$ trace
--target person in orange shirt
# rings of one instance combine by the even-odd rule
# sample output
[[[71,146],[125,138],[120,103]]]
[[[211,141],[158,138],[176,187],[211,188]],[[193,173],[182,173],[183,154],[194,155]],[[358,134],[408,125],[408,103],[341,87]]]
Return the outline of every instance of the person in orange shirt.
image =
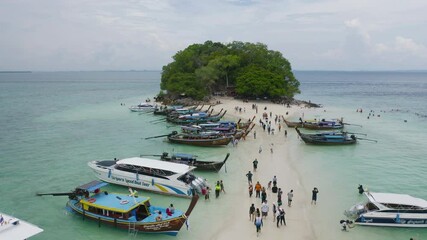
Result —
[[[255,186],[256,196],[256,198],[260,198],[260,194],[262,187],[260,183],[258,182],[260,181],[258,181]]]

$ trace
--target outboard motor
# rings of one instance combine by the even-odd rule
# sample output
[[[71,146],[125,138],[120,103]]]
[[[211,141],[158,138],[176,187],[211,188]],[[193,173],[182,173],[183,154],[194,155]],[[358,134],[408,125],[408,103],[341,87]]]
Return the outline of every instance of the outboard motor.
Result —
[[[192,181],[191,186],[195,189],[197,193],[201,193],[202,189],[205,184],[204,185],[204,180],[202,178],[198,177],[196,179]]]
[[[352,206],[350,209],[345,211],[344,214],[346,216],[350,218],[355,219],[359,217],[361,213],[362,214],[366,212],[366,210],[364,204],[359,204]]]

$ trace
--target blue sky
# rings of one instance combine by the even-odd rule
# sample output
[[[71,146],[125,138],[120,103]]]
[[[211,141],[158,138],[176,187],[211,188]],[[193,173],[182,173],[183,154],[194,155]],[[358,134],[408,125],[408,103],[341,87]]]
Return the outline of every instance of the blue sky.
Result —
[[[172,61],[171,57],[178,51],[194,43],[202,43],[209,40],[227,43],[232,41],[259,42],[266,44],[272,50],[280,51],[291,63],[294,70],[427,70],[427,1],[423,0],[224,0],[209,1],[199,0],[116,0],[89,1],[85,0],[20,1],[16,0],[1,0],[0,5],[0,70],[66,71],[71,70],[160,70],[162,66]]]

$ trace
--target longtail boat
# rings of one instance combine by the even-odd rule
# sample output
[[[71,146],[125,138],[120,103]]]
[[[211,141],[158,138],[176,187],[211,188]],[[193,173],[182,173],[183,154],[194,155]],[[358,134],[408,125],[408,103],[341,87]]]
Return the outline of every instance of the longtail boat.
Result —
[[[285,123],[286,124],[288,128],[303,127],[303,122],[301,121],[295,122],[287,121],[283,116],[282,114],[282,118]]]
[[[305,129],[316,130],[331,130],[342,129],[344,126],[343,122],[337,120],[329,121],[321,120],[323,121],[315,122],[303,122],[303,126]]]
[[[218,122],[225,115],[227,111],[224,111],[224,113],[220,113],[216,115],[210,115],[207,113],[200,113],[189,115],[185,115],[177,117],[173,117],[169,116],[167,118],[168,121],[173,123],[182,125],[193,124],[203,123],[212,122]]]
[[[167,161],[177,163],[185,164],[187,165],[196,167],[195,171],[213,171],[218,172],[226,162],[229,157],[230,154],[228,152],[224,160],[220,162],[212,161],[203,161],[197,160],[197,155],[182,153],[173,153],[170,155],[166,152],[165,152],[161,155],[152,155],[155,156],[160,156],[160,160]],[[140,155],[143,156],[145,155]]]
[[[252,119],[248,119],[248,121],[246,122],[244,122],[242,123],[240,118],[239,121],[237,123],[237,128],[240,129],[245,130],[250,127],[251,123],[253,123],[253,122],[255,118],[255,117],[254,115]]]
[[[331,132],[327,133],[323,133],[309,134],[301,133],[299,129],[295,128],[298,134],[304,142],[308,144],[323,145],[343,145],[354,144],[358,141],[357,140],[356,136],[352,134],[352,135],[348,136],[348,134],[344,132],[340,133]]]
[[[172,105],[168,106],[164,106],[156,107],[153,113],[153,114],[158,115],[163,115],[165,116],[169,114],[173,111],[177,109],[181,109],[184,107],[181,105]]]
[[[222,146],[227,145],[232,141],[233,137],[234,136],[228,136],[217,134],[207,134],[203,135],[187,134],[183,133],[179,134],[175,132],[172,133],[168,135],[167,136],[168,140],[173,143],[178,143],[190,145],[201,146]]]
[[[112,193],[100,189],[108,184],[100,181],[93,181],[78,187],[74,191],[67,193],[48,193],[36,194],[39,196],[45,195],[62,196],[68,196],[69,200],[66,205],[68,211],[82,215],[84,220],[85,218],[116,227],[131,231],[147,233],[161,233],[176,236],[181,228],[186,222],[197,202],[199,197],[196,193],[193,196],[191,202],[186,212],[160,206],[151,205],[148,197],[138,196],[136,192],[129,188],[130,194]]]

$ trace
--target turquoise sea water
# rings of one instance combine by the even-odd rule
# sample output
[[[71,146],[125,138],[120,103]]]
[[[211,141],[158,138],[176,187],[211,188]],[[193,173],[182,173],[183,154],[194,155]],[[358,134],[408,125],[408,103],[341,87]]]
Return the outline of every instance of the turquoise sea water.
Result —
[[[75,215],[66,213],[64,208],[67,197],[34,197],[36,192],[61,192],[69,190],[94,178],[86,163],[91,160],[129,157],[141,154],[159,154],[164,151],[196,152],[206,160],[222,160],[231,147],[208,149],[168,144],[161,139],[146,140],[142,138],[170,132],[174,127],[162,122],[156,122],[157,117],[150,114],[132,113],[126,108],[155,95],[159,90],[160,72],[59,72],[55,73],[38,73],[0,74],[0,210],[24,219],[42,227],[45,231],[33,239],[129,239],[126,232],[107,227],[98,228],[97,223],[88,222]],[[358,227],[347,233],[340,232],[338,224],[344,210],[364,199],[357,194],[357,185],[361,184],[373,191],[404,193],[427,199],[427,182],[425,157],[427,153],[427,73],[395,72],[295,72],[300,81],[302,94],[296,97],[323,104],[323,108],[314,110],[300,109],[306,118],[329,118],[344,117],[345,122],[363,125],[364,127],[348,126],[349,131],[366,133],[370,139],[377,139],[378,143],[363,141],[354,146],[336,147],[307,146],[294,138],[290,142],[292,149],[290,153],[292,164],[298,168],[302,176],[302,183],[310,190],[315,183],[319,190],[319,207],[313,218],[326,220],[314,225],[320,239],[407,239],[411,236],[417,239],[427,239],[427,229],[402,229]],[[212,204],[199,204],[191,218],[191,231],[181,230],[176,239],[198,239],[216,231],[215,219],[207,223],[205,220],[217,211],[224,213],[232,207],[225,202],[213,201]],[[227,183],[235,182],[241,177],[232,175],[233,170],[239,168],[239,163],[228,161],[228,173],[198,173],[212,182],[220,177]],[[189,200],[148,193],[143,194],[152,197],[152,203],[166,205],[172,202],[180,209],[186,209]],[[168,236],[150,234],[150,239],[174,239]],[[120,187],[110,186],[113,191],[127,191]],[[370,110],[375,111],[375,117],[366,118]],[[357,108],[363,108],[363,113],[356,113]],[[237,185],[245,185],[245,179]],[[290,138],[295,137],[295,133],[290,133]]]

